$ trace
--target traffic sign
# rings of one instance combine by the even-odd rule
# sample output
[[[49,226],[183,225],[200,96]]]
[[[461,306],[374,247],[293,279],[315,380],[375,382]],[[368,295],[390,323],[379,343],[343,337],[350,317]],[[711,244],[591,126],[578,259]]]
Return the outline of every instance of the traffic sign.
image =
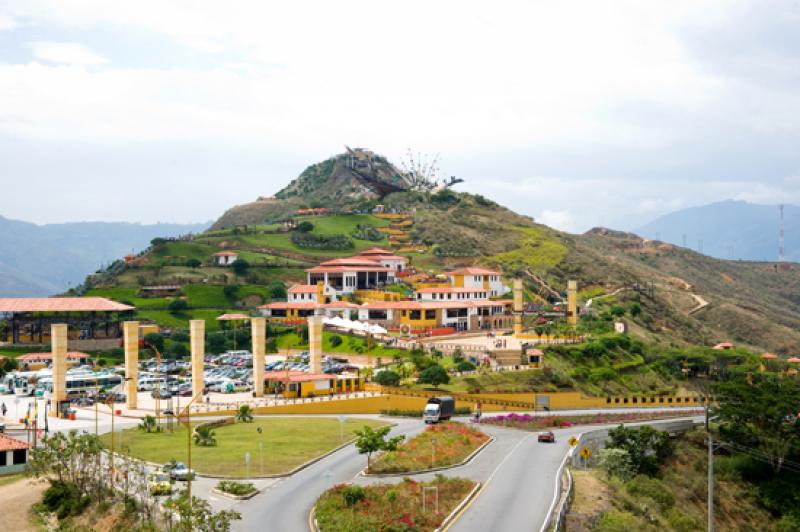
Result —
[[[587,447],[585,447],[581,449],[580,454],[583,458],[588,460],[592,454],[592,450]]]
[[[578,441],[579,440],[575,437],[573,436],[569,438],[568,442],[571,447],[575,447],[577,445]]]
[[[346,417],[343,415],[339,415],[337,418],[339,422],[340,423],[344,423],[346,421]]]

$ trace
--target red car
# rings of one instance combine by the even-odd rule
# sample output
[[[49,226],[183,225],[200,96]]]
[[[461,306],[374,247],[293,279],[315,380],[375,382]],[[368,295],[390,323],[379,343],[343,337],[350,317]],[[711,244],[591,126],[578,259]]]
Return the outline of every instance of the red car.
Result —
[[[555,443],[556,439],[555,438],[555,434],[551,431],[548,431],[544,432],[540,432],[538,435],[538,442],[540,442]]]

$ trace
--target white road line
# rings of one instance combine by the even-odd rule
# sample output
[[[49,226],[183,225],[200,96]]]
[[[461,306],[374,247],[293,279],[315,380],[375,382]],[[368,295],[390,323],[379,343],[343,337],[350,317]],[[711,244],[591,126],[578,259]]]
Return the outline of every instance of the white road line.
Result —
[[[565,454],[557,471],[554,482],[554,495],[544,521],[540,530],[540,532],[545,532],[547,525],[549,524],[551,515],[560,495],[559,482],[565,464],[567,460],[571,455],[576,447],[571,447]],[[575,437],[580,441],[583,434],[582,432]]]

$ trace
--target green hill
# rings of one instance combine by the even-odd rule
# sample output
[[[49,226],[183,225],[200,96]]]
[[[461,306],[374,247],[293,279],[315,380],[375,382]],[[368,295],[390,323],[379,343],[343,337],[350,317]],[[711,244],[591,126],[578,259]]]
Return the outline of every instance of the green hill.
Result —
[[[135,302],[144,316],[174,326],[191,316],[255,306],[284,295],[280,287],[304,280],[304,269],[325,259],[350,255],[371,246],[389,247],[408,257],[417,270],[439,272],[451,267],[481,265],[500,268],[508,278],[522,276],[530,300],[537,303],[548,296],[528,275],[528,271],[545,280],[556,292],[564,291],[568,279],[577,279],[581,290],[581,305],[587,306],[600,321],[586,321],[585,328],[608,328],[621,307],[632,336],[649,344],[666,346],[709,345],[724,341],[785,354],[794,353],[800,338],[795,326],[800,320],[800,272],[794,265],[778,271],[774,264],[726,261],[708,257],[683,248],[604,229],[596,229],[580,236],[560,232],[513,212],[480,195],[461,193],[448,189],[420,190],[394,178],[397,169],[379,156],[372,157],[383,165],[354,171],[347,153],[311,166],[275,196],[230,209],[207,232],[179,240],[157,241],[133,264],[114,263],[107,271],[86,280],[87,293]],[[167,312],[168,299],[135,300],[140,285],[180,284],[190,308],[177,318]],[[234,251],[251,266],[238,276],[231,269],[213,265],[213,254],[221,250]],[[378,206],[388,212],[403,213],[401,221],[372,213]],[[326,209],[322,215],[296,216],[298,209]],[[240,285],[238,292],[223,294],[225,285]],[[696,310],[704,300],[709,304]]]

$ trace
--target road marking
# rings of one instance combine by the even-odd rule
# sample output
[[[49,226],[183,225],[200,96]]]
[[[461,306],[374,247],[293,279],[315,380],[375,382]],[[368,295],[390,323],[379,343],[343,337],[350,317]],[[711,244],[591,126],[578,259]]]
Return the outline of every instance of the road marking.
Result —
[[[544,532],[549,524],[553,510],[559,498],[560,493],[559,484],[561,475],[567,459],[573,454],[575,447],[571,446],[565,454],[555,476],[554,487],[554,495],[549,508],[546,514],[545,520],[542,525],[540,532]],[[576,438],[579,442],[584,433],[579,433]]]
[[[468,502],[442,531],[445,532],[450,529],[471,506],[477,501],[481,494],[489,484],[497,472],[511,455],[515,453],[516,451],[525,441],[533,436],[533,434],[529,434],[517,443],[514,447],[504,458],[493,471],[478,491],[469,502]]]

